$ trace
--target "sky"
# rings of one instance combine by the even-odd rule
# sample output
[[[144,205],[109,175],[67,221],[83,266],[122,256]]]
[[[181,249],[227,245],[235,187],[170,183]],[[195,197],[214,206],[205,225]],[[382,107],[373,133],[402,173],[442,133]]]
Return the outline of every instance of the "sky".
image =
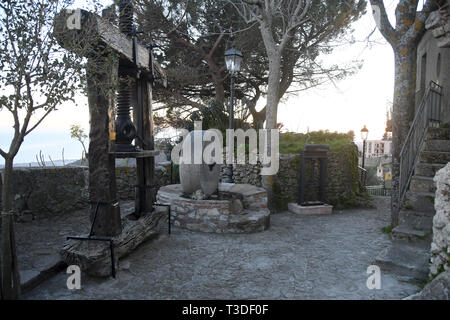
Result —
[[[351,130],[355,131],[355,142],[361,141],[360,131],[365,124],[369,131],[369,139],[381,139],[384,132],[387,108],[393,97],[394,73],[394,60],[392,48],[385,42],[377,29],[371,37],[377,43],[369,46],[363,41],[337,48],[333,54],[322,58],[324,62],[345,63],[355,59],[363,60],[363,67],[354,75],[333,84],[328,84],[302,92],[290,97],[280,104],[278,112],[278,122],[283,122],[285,130],[303,132],[321,130],[344,132]],[[81,157],[82,147],[80,143],[70,137],[70,128],[72,124],[80,125],[88,134],[89,128],[89,116],[86,96],[77,95],[76,99],[77,105],[70,103],[66,103],[58,107],[58,110],[51,113],[40,126],[27,136],[18,154],[15,159],[15,163],[27,163],[36,161],[36,156],[42,151],[46,160],[50,157],[54,160],[61,159],[63,150],[65,159],[77,159]],[[0,114],[0,148],[7,150],[13,134],[12,119],[9,112],[2,110]],[[354,37],[358,40],[364,40],[375,27],[375,23],[368,4],[368,13],[353,25],[355,30]],[[389,0],[385,2],[392,21],[392,12],[397,1]],[[4,164],[4,160],[0,156],[0,164]]]
[[[378,30],[370,38],[377,43],[369,46],[364,42],[359,42],[336,49],[334,53],[329,56],[324,57],[324,61],[331,61],[338,64],[348,62],[354,59],[363,60],[363,66],[356,74],[336,83],[336,85],[330,84],[300,92],[297,97],[293,97],[280,105],[278,116],[279,122],[283,123],[285,128],[290,131],[302,132],[328,129],[329,131],[347,132],[352,129],[355,133],[355,141],[361,140],[360,131],[365,124],[369,131],[369,139],[381,139],[385,129],[386,114],[393,97],[394,75],[394,57],[392,48],[385,42]],[[355,38],[362,40],[374,29],[375,23],[371,13],[367,14],[354,24]]]

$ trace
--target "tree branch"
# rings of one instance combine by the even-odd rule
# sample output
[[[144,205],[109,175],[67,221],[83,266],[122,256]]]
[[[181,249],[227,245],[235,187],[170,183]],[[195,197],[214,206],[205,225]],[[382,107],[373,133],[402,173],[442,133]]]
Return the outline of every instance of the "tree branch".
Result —
[[[4,158],[6,159],[8,155],[7,154],[7,153],[0,148],[0,155]]]
[[[398,39],[396,33],[394,29],[389,21],[383,1],[384,0],[370,0],[373,9],[373,13],[377,26],[381,33],[384,37],[391,45],[391,46],[395,47]]]

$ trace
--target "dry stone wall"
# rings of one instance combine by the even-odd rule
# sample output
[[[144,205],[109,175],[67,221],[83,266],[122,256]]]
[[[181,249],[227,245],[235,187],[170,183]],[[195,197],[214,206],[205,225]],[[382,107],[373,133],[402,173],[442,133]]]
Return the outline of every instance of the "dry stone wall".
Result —
[[[65,211],[71,211],[83,208],[88,205],[88,166],[67,166],[59,167],[15,168],[13,188],[16,212],[31,211],[38,217],[52,216]],[[362,192],[358,172],[357,146],[351,143],[339,152],[329,152],[328,167],[328,179],[326,191],[326,202],[340,208],[359,206],[367,203],[367,199],[361,197]],[[298,196],[299,180],[298,167],[300,158],[298,154],[280,154],[280,168],[276,177],[275,192],[277,206],[279,210],[287,210],[287,202],[295,202]],[[116,173],[118,196],[119,200],[127,200],[134,199],[136,179],[136,170],[134,164],[130,164],[116,167]],[[234,178],[236,183],[249,184],[261,187],[260,165],[244,164],[246,165],[234,165]],[[170,162],[161,162],[155,166],[155,176],[156,188],[170,184],[171,180],[171,167]],[[222,182],[225,177],[225,164],[221,169]],[[307,170],[307,174],[311,174],[311,165]],[[313,197],[311,191],[306,197]],[[317,163],[314,171],[318,172]]]
[[[354,144],[348,144],[340,152],[328,152],[328,162],[326,196],[327,203],[342,208],[361,206],[368,203],[366,196],[362,190],[358,170],[358,161],[357,146]],[[300,154],[280,154],[279,170],[276,176],[275,192],[277,208],[280,210],[287,210],[287,202],[296,202],[298,198],[299,188],[299,166]],[[260,164],[256,165],[244,164],[246,165],[234,165],[233,170],[234,181],[237,183],[245,183],[261,187]],[[306,171],[307,177],[307,181],[317,185],[319,173],[318,162],[312,164],[307,164]],[[309,188],[306,196],[306,200],[316,200],[316,190]],[[222,165],[221,178],[225,182],[226,172],[226,165]],[[311,175],[313,168],[315,173],[313,181]]]
[[[436,213],[433,219],[433,240],[431,246],[431,256],[430,275],[433,277],[444,271],[450,271],[450,161],[446,166],[438,171],[435,176],[434,179],[437,189],[436,188],[435,207]]]
[[[89,197],[88,188],[88,167],[84,166],[69,166],[65,167],[41,167],[19,168],[14,168],[13,179],[14,209],[19,214],[26,212],[31,212],[37,218],[47,217],[57,215],[62,212],[72,211],[84,208],[88,206]],[[118,195],[119,200],[129,200],[134,199],[136,180],[136,168],[133,166],[121,166],[116,168],[116,176]],[[169,161],[155,166],[155,174],[156,188],[170,183],[170,173],[171,169]],[[0,191],[2,186],[0,178]]]

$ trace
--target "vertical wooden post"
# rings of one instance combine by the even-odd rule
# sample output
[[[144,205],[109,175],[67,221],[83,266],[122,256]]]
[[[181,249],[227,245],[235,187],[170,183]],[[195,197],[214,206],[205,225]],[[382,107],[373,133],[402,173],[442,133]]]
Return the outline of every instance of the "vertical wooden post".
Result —
[[[151,98],[151,90],[152,90],[150,82],[144,78],[138,78],[135,84],[135,90],[137,98],[133,101],[134,117],[134,122],[137,127],[138,137],[135,144],[144,150],[154,150],[153,124]],[[152,212],[155,195],[154,186],[154,157],[136,158],[136,190],[135,213],[138,217],[143,213],[148,212]]]
[[[89,136],[90,140],[88,153],[89,163],[89,197],[91,205],[91,224],[96,214],[93,230],[93,235],[100,236],[115,236],[121,233],[121,225],[120,208],[117,201],[115,167],[115,158],[110,152],[110,129],[111,125],[110,116],[112,112],[111,100],[111,93],[108,84],[112,83],[112,79],[115,69],[114,64],[105,57],[98,56],[94,59],[88,59],[87,72],[88,96],[90,119],[90,129]]]
[[[326,191],[327,171],[327,165],[328,159],[327,161],[327,156],[322,156],[320,159],[320,173],[319,192],[319,201],[325,203]]]
[[[304,197],[306,182],[306,167],[305,169],[306,164],[305,160],[305,156],[304,152],[301,152],[300,156],[300,160],[299,167],[300,165],[299,174],[300,174],[299,181],[299,189],[300,187],[299,194],[299,201],[300,202],[298,202],[301,206],[304,201]]]

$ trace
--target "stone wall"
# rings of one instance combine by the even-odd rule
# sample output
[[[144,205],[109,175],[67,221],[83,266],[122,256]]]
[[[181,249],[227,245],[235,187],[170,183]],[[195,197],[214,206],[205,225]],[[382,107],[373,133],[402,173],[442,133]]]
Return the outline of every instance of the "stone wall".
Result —
[[[39,217],[51,216],[66,211],[71,211],[83,208],[88,205],[88,166],[68,166],[62,167],[15,168],[13,189],[15,202],[15,208],[18,213],[29,210]],[[354,207],[363,204],[361,200],[361,189],[357,166],[358,161],[356,144],[347,145],[341,152],[329,152],[328,167],[328,180],[326,192],[326,202],[338,208]],[[275,189],[276,203],[279,210],[287,210],[287,202],[296,202],[298,195],[298,176],[299,154],[281,154],[280,159],[280,169],[276,178]],[[116,173],[118,196],[120,200],[127,200],[134,199],[136,171],[134,165],[116,166]],[[261,186],[260,165],[246,165],[234,165],[234,182]],[[161,162],[155,168],[155,179],[157,188],[164,185],[170,184],[171,167],[169,162]],[[225,176],[225,165],[222,165],[222,180]],[[311,173],[311,167],[307,167],[307,174]],[[312,191],[306,196],[313,197]],[[316,163],[314,172],[318,172]]]
[[[431,255],[430,276],[434,277],[445,270],[450,270],[450,161],[446,166],[437,172],[434,178],[437,187],[435,201],[435,207],[436,213],[433,219],[433,240],[431,246]]]
[[[351,144],[344,147],[342,151],[328,153],[328,161],[326,197],[326,202],[333,205],[338,208],[346,208],[364,205],[365,196],[362,192],[358,170],[358,153],[356,144]],[[276,177],[275,190],[276,200],[276,205],[279,210],[287,210],[287,202],[296,202],[298,198],[299,188],[299,164],[300,156],[297,154],[281,154],[279,171]],[[243,165],[235,165],[233,169],[234,181],[237,183],[246,183],[258,186],[261,186],[260,165],[254,165],[247,164]],[[306,200],[315,200],[316,190],[309,188],[306,196]],[[313,184],[318,184],[318,165],[317,161],[314,165],[315,179]],[[312,165],[307,165],[306,171],[307,177],[307,181],[311,180]],[[223,164],[221,174],[223,181],[226,176],[226,165]]]
[[[63,212],[78,210],[87,207],[89,199],[88,188],[88,167],[84,166],[69,166],[65,167],[41,167],[19,168],[14,168],[13,179],[14,206],[16,213],[31,212],[38,218],[53,216]],[[116,168],[116,173],[118,196],[120,200],[129,200],[134,199],[136,171],[134,166],[121,166]],[[155,166],[155,179],[157,188],[170,183],[170,163],[166,162]],[[0,191],[2,186],[0,178]]]

